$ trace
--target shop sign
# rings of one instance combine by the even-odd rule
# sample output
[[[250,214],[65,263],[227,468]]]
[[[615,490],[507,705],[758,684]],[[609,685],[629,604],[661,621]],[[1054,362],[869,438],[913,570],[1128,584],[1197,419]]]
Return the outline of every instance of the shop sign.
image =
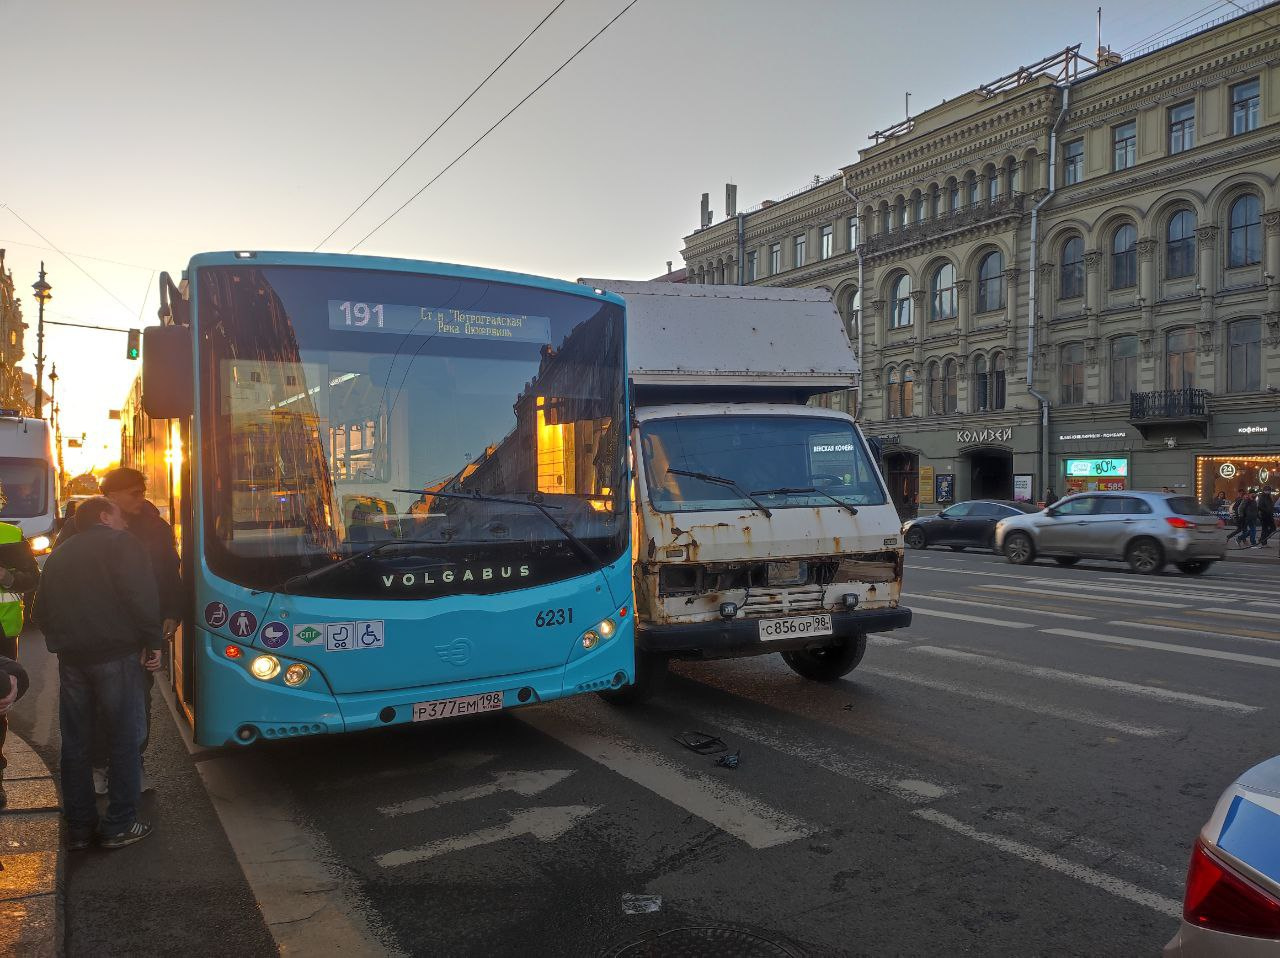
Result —
[[[1013,490],[1014,500],[1020,502],[1028,502],[1032,501],[1033,488],[1033,476],[1030,474],[1018,474],[1014,475]]]
[[[933,503],[935,499],[935,467],[931,466],[922,466],[919,470],[919,501],[922,503]]]
[[[958,443],[976,443],[998,441],[1009,441],[1012,437],[1012,429],[1007,427],[1002,429],[958,430],[956,436]]]
[[[1220,465],[1218,472],[1221,477],[1229,480],[1235,478],[1238,472],[1237,468],[1232,462],[1225,462]]]
[[[1250,434],[1269,433],[1269,427],[1265,426],[1246,426],[1237,428],[1237,432],[1241,434]]]
[[[935,477],[935,498],[937,503],[950,503],[954,501],[955,474],[937,474]]]
[[[1127,477],[1128,459],[1123,457],[1114,458],[1084,459],[1067,459],[1065,463],[1067,477]]]
[[[1105,432],[1081,433],[1062,435],[1057,436],[1059,441],[1094,440],[1103,439],[1126,438],[1126,433],[1122,431],[1120,432]]]

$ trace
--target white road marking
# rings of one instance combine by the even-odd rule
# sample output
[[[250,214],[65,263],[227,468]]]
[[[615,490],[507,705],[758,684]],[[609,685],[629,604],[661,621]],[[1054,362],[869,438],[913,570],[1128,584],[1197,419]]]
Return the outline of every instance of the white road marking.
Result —
[[[1203,628],[1188,628],[1178,627],[1159,622],[1143,622],[1123,620],[1112,620],[1108,624],[1116,625],[1158,632],[1170,632],[1215,638],[1220,638],[1242,643],[1251,643],[1265,646],[1271,649],[1276,649],[1280,640],[1273,638],[1268,638],[1208,630]]]
[[[910,593],[905,595],[904,600],[913,611],[917,609],[916,601],[921,601],[954,604],[1019,612],[1032,613],[1040,616],[1082,621],[1093,620],[1093,616],[1081,615],[1044,610],[1034,607],[1020,607],[984,602],[946,598],[934,595]]]
[[[909,572],[917,570],[926,571],[942,572],[950,574],[958,574],[988,577],[994,577],[1016,579],[1022,580],[1025,575],[1017,575],[1005,573],[994,573],[971,570],[940,568],[936,567],[918,566],[908,565],[905,570]]]
[[[598,806],[563,806],[524,809],[510,812],[511,821],[506,824],[479,830],[465,835],[442,839],[415,847],[393,851],[375,857],[374,861],[385,869],[423,861],[449,854],[530,834],[543,843],[555,840],[575,826],[578,822],[598,810]]]
[[[392,817],[434,809],[444,805],[477,799],[504,792],[512,792],[527,799],[550,788],[572,775],[574,770],[549,770],[507,771],[497,773],[492,776],[493,780],[488,783],[443,792],[433,796],[410,800],[377,809],[382,815]]]
[[[1001,836],[980,831],[933,808],[918,808],[911,813],[915,816],[968,838],[993,847],[1030,863],[1043,867],[1097,888],[1114,896],[1151,909],[1172,918],[1181,917],[1182,903],[1102,872],[1073,862],[1047,851]]]
[[[1049,596],[1059,599],[1065,599],[1088,603],[1094,602],[1151,606],[1168,609],[1189,608],[1185,605],[1163,601],[1145,600],[1128,597],[1122,598],[1114,596],[1085,595],[1077,596],[1050,589],[1036,589],[1032,588],[991,585],[986,585],[978,587],[987,590]]]
[[[881,634],[870,634],[867,638],[868,644],[888,647],[908,645],[908,640],[896,638]]]
[[[1138,590],[1144,595],[1173,598],[1190,601],[1211,602],[1227,600],[1238,597],[1233,595],[1199,592],[1200,586],[1189,587],[1185,589],[1168,586],[1158,580],[1147,580],[1151,583],[1139,586],[1136,582],[1128,586],[1118,585],[1106,585],[1060,580],[1028,579],[1031,584],[1040,584],[1055,590],[1059,589],[1074,593],[1084,591],[1090,592],[1099,591],[1111,593],[1130,594]],[[1248,597],[1241,593],[1240,598]]]
[[[817,828],[735,789],[708,775],[673,763],[655,751],[597,729],[583,726],[573,720],[543,708],[534,708],[513,713],[516,718],[618,774],[630,780],[757,849],[769,848],[806,837],[816,832]]]
[[[1169,702],[1242,714],[1250,714],[1260,711],[1260,708],[1236,702],[1096,676],[1034,666],[986,655],[942,647],[926,646],[912,646],[906,651],[911,654],[928,655],[1038,678],[1097,688]]]
[[[1059,719],[1140,737],[1151,738],[1169,734],[1170,730],[1162,727],[1137,725],[1116,721],[1083,709],[1061,708],[1038,701],[1032,701],[985,691],[968,684],[946,682],[896,670],[862,665],[859,671],[942,691],[961,696]]]
[[[1240,609],[1218,608],[1205,608],[1194,610],[1198,612],[1229,615],[1262,619],[1277,623],[1278,619],[1277,615],[1274,611],[1268,612],[1257,612]],[[1240,623],[1243,625],[1249,624],[1247,623]]]
[[[1280,669],[1280,659],[1144,640],[1133,638],[1062,629],[1041,630],[1046,634],[1077,638],[1188,655],[1271,667]],[[1114,622],[1110,624],[1131,624]]]
[[[930,610],[914,607],[910,608],[914,615],[932,616],[942,618],[981,624],[1000,626],[1008,628],[1030,628],[1034,627],[1032,623],[993,619],[939,610]]]

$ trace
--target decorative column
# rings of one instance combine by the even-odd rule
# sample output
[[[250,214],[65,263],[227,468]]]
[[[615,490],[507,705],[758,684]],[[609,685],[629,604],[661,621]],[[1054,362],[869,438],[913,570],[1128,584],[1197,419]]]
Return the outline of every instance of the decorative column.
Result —
[[[1201,321],[1210,322],[1214,319],[1215,307],[1214,296],[1217,290],[1217,260],[1219,227],[1211,225],[1196,229],[1198,260],[1197,282],[1201,305]]]
[[[1265,246],[1264,255],[1265,271],[1267,275],[1268,301],[1266,323],[1272,330],[1272,339],[1280,332],[1280,275],[1280,210],[1272,210],[1263,214],[1264,240]]]
[[[1005,311],[1006,333],[1006,344],[1011,356],[1015,355],[1017,342],[1018,285],[1021,269],[1016,266],[1010,266],[1004,270],[1003,274],[1006,284],[1006,302]]]
[[[1086,311],[1095,316],[1101,312],[1104,277],[1101,274],[1104,255],[1100,250],[1090,250],[1084,254],[1085,270],[1085,297]]]
[[[1149,330],[1154,328],[1154,314],[1156,298],[1156,288],[1154,256],[1160,244],[1153,238],[1145,237],[1138,240],[1137,246],[1138,264],[1138,287],[1141,304],[1141,329]]]
[[[1054,321],[1056,314],[1056,265],[1052,263],[1041,263],[1038,272],[1038,279],[1040,287],[1037,297],[1037,312],[1036,323],[1038,328],[1046,327]]]
[[[917,338],[923,340],[928,319],[927,306],[927,292],[922,289],[916,289],[911,292],[913,327],[916,331]]]
[[[868,304],[868,312],[864,314],[864,335],[871,334],[868,338],[873,338],[874,345],[883,348],[887,343],[887,321],[885,307],[887,301],[880,299],[871,299]],[[872,318],[872,323],[868,325],[865,321],[868,315]]]
[[[957,324],[962,336],[967,336],[971,329],[970,320],[970,291],[972,284],[972,280],[965,278],[960,278],[955,284],[957,303]]]

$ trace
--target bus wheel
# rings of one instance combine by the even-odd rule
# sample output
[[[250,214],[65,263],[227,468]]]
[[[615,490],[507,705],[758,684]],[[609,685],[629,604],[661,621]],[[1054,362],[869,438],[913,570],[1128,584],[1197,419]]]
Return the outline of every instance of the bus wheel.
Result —
[[[805,678],[816,681],[828,682],[838,680],[856,668],[865,654],[867,643],[866,633],[857,633],[839,640],[836,644],[824,647],[781,652],[783,659],[793,671]]]
[[[598,692],[599,697],[609,704],[617,706],[629,706],[642,704],[659,692],[665,684],[668,673],[668,661],[666,657],[636,650],[636,683],[619,688]]]

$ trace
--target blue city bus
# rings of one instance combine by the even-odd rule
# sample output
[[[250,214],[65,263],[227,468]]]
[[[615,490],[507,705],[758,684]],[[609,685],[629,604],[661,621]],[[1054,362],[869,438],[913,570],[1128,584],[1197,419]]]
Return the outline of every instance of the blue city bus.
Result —
[[[144,331],[141,394],[124,427],[146,432],[122,444],[166,475],[151,484],[178,532],[187,592],[185,614],[171,651],[173,691],[202,746],[241,744],[461,716],[536,703],[585,692],[616,693],[634,679],[624,303],[619,297],[581,285],[494,270],[378,257],[243,251],[196,255],[179,285],[161,275],[161,324]]]

